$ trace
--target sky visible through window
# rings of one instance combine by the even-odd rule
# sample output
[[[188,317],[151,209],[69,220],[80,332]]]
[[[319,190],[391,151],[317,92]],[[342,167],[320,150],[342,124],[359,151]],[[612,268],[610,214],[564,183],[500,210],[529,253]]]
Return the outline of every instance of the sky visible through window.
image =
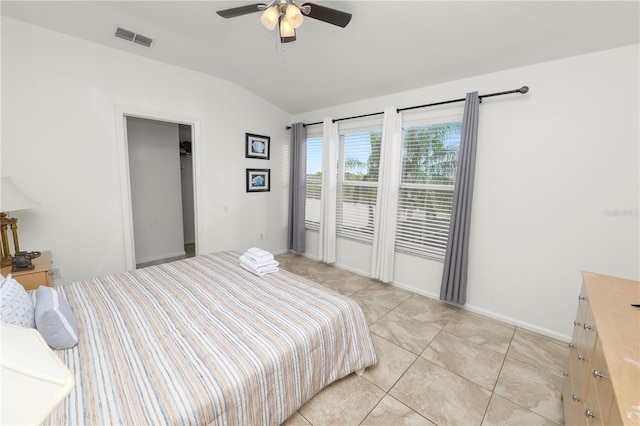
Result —
[[[311,175],[319,173],[322,171],[322,137],[307,138],[307,175]]]

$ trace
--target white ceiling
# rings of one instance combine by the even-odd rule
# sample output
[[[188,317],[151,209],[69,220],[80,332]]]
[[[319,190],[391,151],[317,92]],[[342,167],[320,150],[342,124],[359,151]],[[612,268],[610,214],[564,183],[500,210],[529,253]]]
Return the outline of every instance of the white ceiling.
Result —
[[[274,31],[270,32],[259,23],[260,13],[229,19],[218,17],[216,10],[249,4],[255,1],[3,1],[1,5],[3,15],[118,49],[205,73],[237,83],[292,114],[540,62],[633,44],[640,43],[640,1],[329,1],[319,0],[315,3],[353,13],[351,23],[344,29],[308,18],[297,31],[298,41],[281,46]],[[118,26],[155,39],[150,49],[116,38],[113,34]]]

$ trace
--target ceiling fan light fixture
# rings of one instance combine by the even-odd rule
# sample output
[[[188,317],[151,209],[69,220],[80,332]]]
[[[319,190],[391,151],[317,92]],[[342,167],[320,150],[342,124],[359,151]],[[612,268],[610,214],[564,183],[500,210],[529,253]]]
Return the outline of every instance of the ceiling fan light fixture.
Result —
[[[280,33],[280,37],[285,37],[283,38],[291,37],[295,36],[295,31],[293,26],[286,17],[287,16],[283,16],[280,20],[280,24],[279,29]]]
[[[278,23],[279,15],[278,7],[272,6],[266,9],[262,14],[260,20],[264,27],[269,30],[273,30]]]
[[[304,18],[302,14],[300,9],[295,4],[291,3],[286,8],[285,16],[291,25],[294,29],[299,27],[302,25]]]
[[[295,0],[269,0],[269,3],[264,3],[250,4],[217,11],[216,13],[223,18],[233,18],[258,12],[262,12],[260,19],[263,26],[269,30],[274,30],[277,25],[281,43],[289,43],[296,40],[296,29],[301,26],[306,17],[334,25],[343,28],[350,22],[352,15],[350,13],[313,3],[305,3],[298,5]]]

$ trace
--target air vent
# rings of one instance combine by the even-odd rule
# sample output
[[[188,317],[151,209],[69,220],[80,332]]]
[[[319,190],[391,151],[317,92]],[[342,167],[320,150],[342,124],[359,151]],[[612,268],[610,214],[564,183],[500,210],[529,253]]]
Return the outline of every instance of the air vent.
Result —
[[[115,33],[115,36],[124,39],[128,41],[133,41],[134,39],[136,34],[132,32],[119,27],[118,27]]]
[[[134,39],[133,42],[142,45],[146,47],[150,47],[150,46],[153,41],[151,38],[146,37],[139,34],[136,34]]]
[[[119,27],[118,27],[115,33],[115,36],[123,39],[129,41],[133,42],[146,47],[150,47],[153,41],[154,40],[150,38]]]

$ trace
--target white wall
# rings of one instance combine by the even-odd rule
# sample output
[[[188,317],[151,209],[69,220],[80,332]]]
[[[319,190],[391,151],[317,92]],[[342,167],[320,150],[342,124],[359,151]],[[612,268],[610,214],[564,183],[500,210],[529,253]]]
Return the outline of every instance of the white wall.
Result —
[[[295,117],[292,121],[315,122],[327,117],[342,117],[380,111],[389,106],[403,107],[463,97],[465,93],[477,90],[482,94],[514,89],[527,84],[530,88],[529,94],[484,99],[480,107],[480,115],[470,254],[467,308],[506,321],[559,338],[569,340],[581,282],[580,271],[585,270],[636,279],[640,278],[639,177],[639,46],[635,45],[476,77],[308,113]],[[438,298],[443,263],[398,254],[395,264],[395,284]],[[370,252],[369,246],[358,251],[351,242],[347,251],[338,245],[338,265],[369,273],[370,263],[353,257],[353,253]],[[317,257],[315,244],[307,244],[308,256]],[[317,234],[308,233],[310,241],[317,242]]]
[[[195,243],[195,223],[194,218],[195,213],[194,209],[193,182],[193,164],[191,155],[181,155],[180,158],[181,171],[182,197],[183,223],[184,244]]]
[[[289,133],[284,128],[290,122],[288,114],[244,89],[226,81],[108,48],[3,17],[2,22],[2,111],[1,174],[10,176],[30,196],[42,204],[39,208],[18,212],[21,248],[28,250],[52,250],[54,265],[62,268],[63,282],[123,271],[126,267],[124,240],[125,227],[120,186],[120,163],[118,158],[116,108],[121,107],[198,118],[200,126],[200,178],[198,184],[198,253],[228,249],[243,250],[255,244],[272,251],[286,250],[288,158]],[[244,159],[244,138],[246,132],[271,136],[271,161]],[[272,168],[272,192],[249,195],[245,191],[245,170],[249,167]]]
[[[182,195],[178,124],[131,117],[127,117],[127,128],[132,212],[134,233],[136,263],[143,263],[161,259],[185,255],[182,210]]]

